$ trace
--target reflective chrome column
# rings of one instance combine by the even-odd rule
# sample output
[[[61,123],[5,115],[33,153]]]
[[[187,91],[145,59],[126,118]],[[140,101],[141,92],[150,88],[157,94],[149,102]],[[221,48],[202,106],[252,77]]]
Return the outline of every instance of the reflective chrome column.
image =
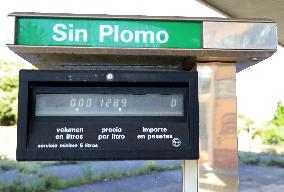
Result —
[[[199,73],[199,93],[200,137],[200,149],[199,172],[199,191],[233,192],[238,191],[238,160],[237,137],[237,125],[236,116],[237,112],[236,103],[236,65],[232,63],[215,63],[198,64],[197,69]]]

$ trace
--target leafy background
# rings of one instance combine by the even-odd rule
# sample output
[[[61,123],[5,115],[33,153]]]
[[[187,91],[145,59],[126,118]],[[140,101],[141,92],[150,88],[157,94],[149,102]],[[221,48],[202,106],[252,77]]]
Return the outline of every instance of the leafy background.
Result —
[[[32,67],[27,65],[28,64],[10,62],[0,61],[0,125],[5,126],[3,125],[8,126],[16,124],[17,116],[17,106],[18,86],[19,82],[18,78],[18,74],[20,69],[27,69]]]

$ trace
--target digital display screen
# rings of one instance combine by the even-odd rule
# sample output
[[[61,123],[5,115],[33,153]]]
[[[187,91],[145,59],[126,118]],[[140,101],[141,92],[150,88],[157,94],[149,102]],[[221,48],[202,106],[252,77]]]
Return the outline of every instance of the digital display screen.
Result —
[[[183,106],[184,101],[182,94],[169,94],[165,95],[159,94],[143,94],[139,95],[131,94],[36,94],[35,116],[183,116],[184,111]]]

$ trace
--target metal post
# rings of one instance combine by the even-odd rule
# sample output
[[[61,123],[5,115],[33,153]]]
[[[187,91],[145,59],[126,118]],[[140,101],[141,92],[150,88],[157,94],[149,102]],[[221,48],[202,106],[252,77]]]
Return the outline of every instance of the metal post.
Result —
[[[198,160],[183,160],[183,192],[197,192],[199,191],[198,178],[199,174],[198,173]]]

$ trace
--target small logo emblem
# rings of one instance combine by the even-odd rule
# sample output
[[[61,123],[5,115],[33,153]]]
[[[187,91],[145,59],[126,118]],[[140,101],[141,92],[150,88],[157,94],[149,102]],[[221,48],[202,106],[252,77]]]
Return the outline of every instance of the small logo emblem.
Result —
[[[181,140],[178,138],[174,138],[172,141],[172,145],[175,147],[179,147],[181,144]]]

